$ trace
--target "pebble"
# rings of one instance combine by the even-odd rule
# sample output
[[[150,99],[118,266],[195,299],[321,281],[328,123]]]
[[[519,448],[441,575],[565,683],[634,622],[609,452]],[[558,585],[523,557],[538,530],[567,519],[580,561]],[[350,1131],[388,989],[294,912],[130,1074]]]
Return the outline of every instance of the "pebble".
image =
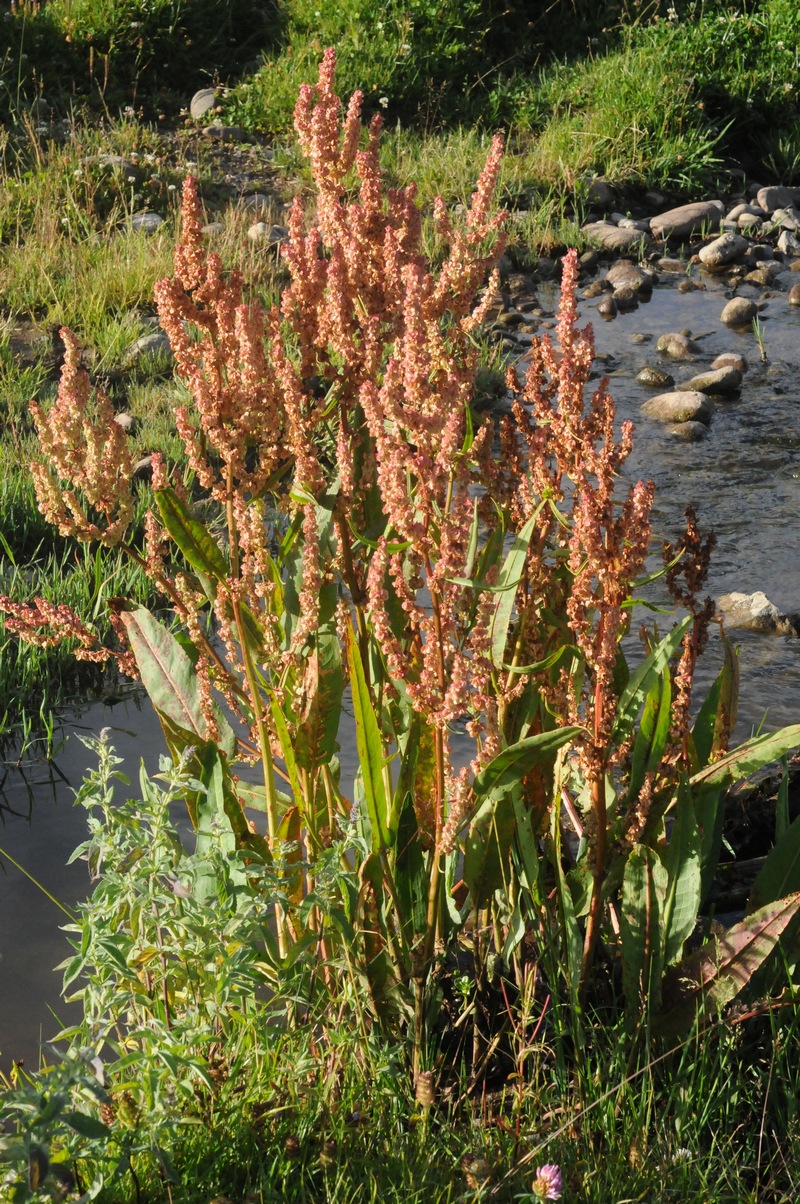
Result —
[[[157,331],[138,338],[131,346],[126,354],[126,361],[130,363],[138,360],[147,355],[154,355],[163,356],[172,361],[174,356],[168,336],[164,331]]]
[[[609,299],[615,302],[619,312],[630,312],[638,307],[639,301],[636,291],[628,286],[622,286],[614,291],[613,296]]]
[[[723,366],[701,373],[682,383],[677,386],[678,391],[693,391],[711,394],[729,394],[738,392],[742,382],[742,372],[737,368],[730,365]]]
[[[656,345],[656,349],[659,353],[676,360],[690,362],[696,357],[700,350],[697,344],[689,337],[681,333],[666,333],[659,338]]]
[[[584,177],[585,199],[591,205],[595,205],[601,210],[609,209],[614,205],[616,198],[614,189],[607,180],[597,177]]]
[[[143,212],[135,214],[131,217],[131,227],[133,231],[141,233],[150,234],[155,233],[164,222],[164,218],[159,214],[152,212]]]
[[[772,214],[772,224],[784,230],[795,232],[800,228],[800,215],[794,207],[790,207],[778,209]]]
[[[223,223],[219,222],[211,222],[201,228],[201,232],[209,236],[215,236],[224,232],[225,228]]]
[[[789,304],[793,306],[800,306],[800,284],[794,284],[789,292],[788,297]]]
[[[257,192],[252,194],[241,197],[239,203],[244,208],[259,214],[270,211],[275,207],[275,198],[267,194]]]
[[[190,102],[190,115],[193,120],[199,120],[209,112],[215,106],[215,88],[207,87],[196,92],[193,96]]]
[[[215,122],[204,127],[202,132],[204,137],[208,138],[215,141],[228,142],[241,142],[250,141],[249,137],[241,127],[225,125],[221,123]]]
[[[674,391],[659,394],[645,401],[641,407],[641,413],[655,421],[665,423],[681,423],[693,421],[709,424],[713,411],[713,404],[706,395],[698,391]]]
[[[697,281],[687,278],[679,283],[677,287],[677,291],[682,294],[686,294],[696,291],[705,291],[705,286],[701,281]]]
[[[247,237],[254,242],[261,242],[265,241],[271,245],[276,245],[288,241],[288,228],[281,226],[268,224],[263,222],[256,222],[247,230]]]
[[[778,249],[783,255],[788,257],[800,254],[800,242],[790,230],[783,229],[778,239],[777,244]]]
[[[711,370],[729,366],[735,368],[743,375],[748,369],[748,364],[746,359],[743,355],[728,352],[719,355],[711,362]]]
[[[604,282],[599,280],[595,280],[583,291],[582,296],[586,299],[592,299],[603,294],[608,290]]]
[[[721,315],[721,321],[730,326],[743,326],[750,325],[758,313],[758,308],[752,300],[742,297],[734,297],[725,306]]]
[[[598,304],[597,311],[603,318],[612,318],[616,316],[618,308],[617,303],[613,296],[607,294]]]
[[[749,247],[746,239],[738,235],[730,233],[725,233],[700,249],[699,258],[704,265],[714,267],[724,265],[738,258]]]
[[[649,296],[652,292],[654,281],[653,274],[630,262],[623,260],[612,267],[608,272],[605,278],[607,283],[613,286],[615,292],[622,288],[627,288],[643,296]]]

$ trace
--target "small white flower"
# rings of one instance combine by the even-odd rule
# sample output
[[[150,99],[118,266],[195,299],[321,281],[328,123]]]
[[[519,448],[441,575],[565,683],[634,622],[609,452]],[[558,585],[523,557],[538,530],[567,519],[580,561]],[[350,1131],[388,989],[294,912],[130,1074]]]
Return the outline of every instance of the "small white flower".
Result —
[[[174,184],[169,184],[166,189],[170,192],[175,192],[176,190],[176,185]]]
[[[137,178],[133,175],[129,175],[126,180],[130,183],[135,184]]]
[[[385,109],[388,107],[389,102],[389,98],[386,96],[381,96],[378,101],[379,106]]]
[[[73,171],[73,175],[75,178],[79,178],[83,176],[83,172],[81,168],[78,168]]]

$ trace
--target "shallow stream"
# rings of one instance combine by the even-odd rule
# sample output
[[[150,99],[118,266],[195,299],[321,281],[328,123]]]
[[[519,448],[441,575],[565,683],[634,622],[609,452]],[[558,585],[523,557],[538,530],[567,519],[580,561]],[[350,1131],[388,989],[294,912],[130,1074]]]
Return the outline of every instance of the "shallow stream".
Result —
[[[676,538],[686,503],[695,504],[703,528],[713,527],[718,537],[708,589],[713,594],[763,590],[782,612],[800,612],[800,310],[789,306],[785,293],[770,292],[762,318],[768,363],[761,363],[754,333],[730,331],[718,320],[727,296],[721,278],[706,277],[706,291],[678,293],[679,278],[662,275],[651,301],[606,323],[594,313],[595,302],[581,302],[582,320],[594,321],[597,355],[613,357],[607,367],[620,418],[637,420],[637,436],[625,476],[653,478],[657,487],[654,526],[656,538]],[[65,864],[70,853],[85,837],[84,812],[72,806],[73,793],[94,759],[74,736],[112,728],[112,743],[125,760],[124,769],[135,783],[141,758],[154,773],[164,746],[159,724],[146,702],[131,699],[111,707],[95,704],[64,724],[68,743],[56,758],[57,772],[45,763],[0,773],[0,845],[67,907],[86,895],[89,886],[84,863]],[[59,925],[68,921],[50,900],[4,858],[0,856],[0,1068],[7,1070],[12,1059],[24,1058],[30,1067],[37,1064],[39,1044],[77,1015],[77,1007],[59,1001],[59,975],[52,970],[69,952]],[[665,428],[639,416],[639,406],[654,392],[636,383],[636,375],[645,364],[662,366],[681,382],[706,367],[717,354],[731,350],[745,354],[750,365],[739,396],[718,402],[707,437],[692,444],[670,437]],[[770,729],[800,720],[800,639],[732,631],[740,650],[741,698],[737,736],[745,738],[764,721]],[[654,347],[660,334],[685,329],[701,342],[702,358],[695,364],[671,364],[659,358]],[[718,668],[718,650],[711,644],[701,676],[707,684]],[[557,305],[557,290],[542,287],[539,298],[545,311]],[[743,286],[740,295],[762,295]]]

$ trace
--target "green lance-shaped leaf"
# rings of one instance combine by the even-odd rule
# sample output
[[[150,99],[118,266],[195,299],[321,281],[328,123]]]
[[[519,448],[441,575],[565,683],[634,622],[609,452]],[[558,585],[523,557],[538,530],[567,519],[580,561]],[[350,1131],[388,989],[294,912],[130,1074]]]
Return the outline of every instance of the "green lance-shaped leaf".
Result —
[[[632,748],[630,780],[627,793],[627,802],[637,799],[647,773],[655,771],[663,756],[670,728],[671,679],[667,669],[654,681],[646,697],[642,716]]]
[[[217,584],[225,580],[230,572],[228,560],[203,523],[193,517],[186,506],[170,487],[155,492],[156,502],[166,529],[188,562],[198,575],[210,601],[215,601]]]
[[[509,789],[523,778],[537,764],[555,755],[559,748],[573,740],[583,729],[576,726],[567,726],[526,738],[512,745],[497,755],[475,778],[473,788],[476,795],[481,796],[503,789]]]
[[[484,907],[489,903],[495,891],[507,883],[509,856],[514,833],[514,812],[513,803],[508,792],[498,795],[493,795],[483,801],[472,820],[466,838],[464,854],[463,877],[475,907]]]
[[[691,783],[693,788],[725,787],[755,772],[773,761],[778,760],[788,752],[800,746],[800,724],[795,724],[765,735],[751,739],[692,776]]]
[[[729,735],[735,725],[738,705],[739,673],[738,657],[733,646],[727,638],[723,637],[724,660],[722,669],[712,686],[698,713],[692,732],[698,768],[705,767],[722,746],[723,738]]]
[[[797,818],[789,827],[767,856],[761,869],[753,885],[748,905],[748,911],[752,911],[783,897],[792,892],[800,891],[800,818]]]
[[[175,730],[185,732],[203,744],[208,738],[208,729],[200,704],[199,686],[196,673],[189,657],[172,634],[144,608],[120,611],[120,617],[125,627],[143,684],[160,718],[167,720],[172,730],[165,733],[169,744]],[[237,741],[231,727],[215,703],[215,715],[219,731],[219,746],[230,759],[233,755]]]
[[[686,781],[683,777],[679,784],[673,825],[664,862],[669,877],[664,907],[664,965],[669,966],[679,960],[686,940],[694,929],[701,900],[701,845],[691,792]]]
[[[384,756],[380,729],[374,711],[359,652],[357,636],[353,630],[348,628],[347,652],[356,729],[356,740],[366,805],[372,832],[372,846],[374,853],[390,848],[392,841],[390,801],[386,796],[383,774]]]
[[[497,586],[499,592],[490,626],[491,648],[491,659],[496,668],[501,669],[506,658],[506,646],[516,595],[516,585],[522,577],[530,543],[538,521],[541,504],[516,535],[499,575]]]
[[[559,920],[562,932],[563,954],[559,960],[564,973],[576,1019],[580,1019],[580,988],[583,954],[583,941],[576,917],[574,905],[568,882],[563,868],[561,854],[561,839],[560,808],[554,805],[551,809],[551,842],[552,858],[556,876]]]
[[[628,1015],[631,1020],[639,1016],[643,1004],[648,1009],[657,1010],[660,1004],[660,990],[663,961],[663,932],[664,908],[668,884],[668,875],[656,851],[637,844],[630,853],[623,876],[622,903],[620,918],[623,980]]]
[[[642,705],[653,686],[659,679],[680,645],[684,635],[692,621],[692,616],[687,616],[660,642],[633,674],[620,697],[617,708],[617,715],[612,739],[615,744],[623,742],[629,735]]]
[[[766,905],[705,945],[670,972],[664,982],[662,1011],[657,1021],[657,1031],[667,1037],[678,1037],[689,1029],[696,1016],[701,1018],[730,1003],[745,987],[774,950],[788,927],[800,911],[800,891]]]

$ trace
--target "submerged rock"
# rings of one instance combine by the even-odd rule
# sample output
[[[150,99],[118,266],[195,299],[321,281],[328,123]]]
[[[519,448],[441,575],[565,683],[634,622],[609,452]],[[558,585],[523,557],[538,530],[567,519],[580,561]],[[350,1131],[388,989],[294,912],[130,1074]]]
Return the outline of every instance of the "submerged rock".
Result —
[[[783,635],[798,635],[798,616],[783,615],[761,590],[751,594],[734,592],[718,597],[717,603],[725,621],[730,626],[760,632]]]
[[[656,367],[647,365],[637,375],[636,380],[641,384],[652,387],[663,389],[671,388],[674,384],[674,378],[668,373]]]
[[[672,332],[660,336],[657,342],[656,349],[659,353],[679,361],[691,362],[696,357],[700,350],[697,344],[686,335]]]

